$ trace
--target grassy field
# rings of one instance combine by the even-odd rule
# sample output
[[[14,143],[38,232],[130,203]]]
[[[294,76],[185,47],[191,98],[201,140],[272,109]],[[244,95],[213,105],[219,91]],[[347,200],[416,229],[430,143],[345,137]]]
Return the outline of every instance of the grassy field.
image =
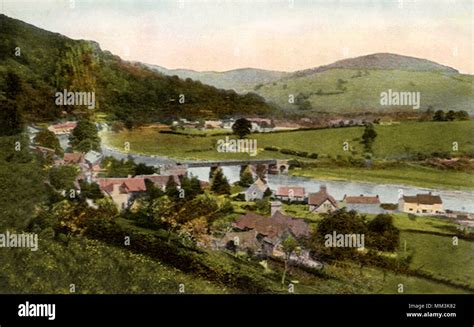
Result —
[[[403,157],[409,152],[419,152],[428,154],[434,152],[452,152],[453,141],[458,143],[460,153],[474,152],[474,121],[458,121],[454,122],[427,122],[423,123],[411,122],[387,126],[375,126],[378,135],[374,144],[374,157],[382,159],[391,159]],[[181,135],[160,133],[153,129],[135,129],[130,131],[126,130],[119,133],[105,132],[101,134],[105,143],[122,150],[125,142],[130,142],[130,151],[139,153],[161,155],[184,159],[242,159],[251,157],[246,153],[219,153],[216,149],[216,142],[223,136],[195,137],[188,135]],[[359,143],[364,127],[350,127],[303,131],[296,131],[281,133],[270,133],[252,134],[249,138],[257,140],[259,152],[255,158],[289,157],[272,151],[263,151],[264,147],[273,146],[277,147],[329,156],[347,155],[347,151],[343,151],[343,143],[348,142],[351,148],[359,154],[363,153],[363,146]]]
[[[210,294],[230,293],[234,291],[222,284],[207,280],[201,277],[185,273],[171,266],[143,255],[132,253],[127,249],[114,247],[98,241],[85,239],[81,241],[73,240],[66,244],[46,239],[40,239],[39,251],[33,252],[28,249],[17,249],[10,251],[0,251],[0,258],[2,265],[0,272],[0,293],[59,294],[70,294],[70,283],[75,283],[76,293],[83,294],[126,294],[133,293],[179,294],[179,284],[185,284],[185,293]]]
[[[413,259],[410,268],[419,270],[434,277],[448,280],[460,284],[466,284],[474,289],[474,242],[458,239],[458,245],[453,245],[453,238],[448,236],[442,236],[409,232],[402,232],[400,239],[402,246],[406,240],[407,246],[407,251],[414,251]]]
[[[258,154],[253,157],[246,153],[221,153],[216,151],[216,142],[225,136],[195,137],[191,135],[164,134],[152,129],[142,129],[126,130],[119,133],[102,132],[101,136],[107,145],[121,150],[126,142],[130,142],[130,152],[158,155],[181,159],[201,160],[266,159],[272,158],[281,159],[294,159],[299,157],[286,155],[279,152],[263,150],[265,147],[272,146],[311,153],[317,153],[322,157],[333,157],[347,154],[343,149],[343,142],[349,142],[351,149],[360,155],[364,150],[358,140],[363,132],[363,127],[344,128],[278,133],[252,134],[250,138],[256,138],[258,146]],[[379,160],[400,158],[412,153],[451,152],[453,141],[458,143],[460,153],[474,152],[474,121],[462,121],[460,122],[446,122],[406,123],[388,126],[375,126],[378,134],[374,146],[374,157]],[[367,169],[354,167],[326,167],[294,169],[293,174],[306,177],[330,180],[350,180],[380,183],[413,185],[423,187],[453,189],[474,189],[474,175],[470,172],[446,171],[413,164],[400,164],[396,167]]]
[[[341,167],[329,168],[325,167],[317,168],[303,168],[305,169],[296,168],[292,170],[292,175],[325,180],[338,180],[342,181],[346,180],[367,182],[385,184],[394,184],[411,185],[428,188],[461,189],[474,189],[474,173],[449,170],[440,171],[439,169],[418,165],[404,165],[400,164],[400,167],[393,167],[381,169],[375,168],[368,169],[352,167]],[[441,174],[444,178],[439,178]]]

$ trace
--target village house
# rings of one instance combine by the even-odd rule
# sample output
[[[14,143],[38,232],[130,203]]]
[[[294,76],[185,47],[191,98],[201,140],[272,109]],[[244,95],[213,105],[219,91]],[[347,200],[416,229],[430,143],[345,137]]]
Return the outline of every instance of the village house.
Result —
[[[269,189],[268,185],[259,178],[252,184],[249,187],[245,192],[245,201],[251,201],[260,200],[264,198],[265,192]]]
[[[71,153],[64,153],[63,159],[62,160],[63,164],[68,165],[81,165],[86,164],[85,157],[83,153],[77,152],[73,152]]]
[[[103,155],[99,152],[92,150],[88,152],[84,155],[84,157],[85,161],[91,166],[99,165],[103,157]]]
[[[235,119],[234,118],[231,118],[227,119],[223,119],[222,122],[222,128],[225,129],[230,129],[228,130],[232,129],[233,124],[235,123]]]
[[[382,213],[385,211],[380,207],[381,203],[378,195],[374,196],[365,196],[362,194],[359,196],[350,196],[344,195],[342,202],[345,207],[349,210],[354,210],[362,213],[373,214],[377,214]]]
[[[442,198],[438,195],[432,195],[430,191],[428,194],[417,194],[414,196],[402,196],[399,200],[399,209],[401,212],[417,214],[421,215],[438,214],[444,214]]]
[[[275,198],[285,201],[294,201],[303,202],[305,199],[305,189],[304,187],[294,186],[282,186],[277,188],[277,190],[275,194]]]
[[[286,121],[275,121],[273,130],[275,131],[294,130],[301,128],[301,127],[302,126],[297,123]]]
[[[207,129],[217,129],[222,128],[222,121],[218,120],[206,120],[204,123],[204,127]]]
[[[27,126],[26,129],[26,131],[29,137],[30,143],[30,144],[34,144],[34,140],[36,136],[40,131],[39,129],[32,126]]]
[[[179,176],[175,175],[160,175],[154,174],[152,175],[138,175],[134,177],[137,178],[142,178],[146,180],[150,180],[154,185],[156,187],[163,191],[166,191],[166,186],[170,179],[171,178],[174,182],[178,190],[181,186],[181,182]]]
[[[111,197],[113,201],[116,205],[119,210],[124,210],[130,206],[135,197],[146,191],[145,178],[99,178],[94,181],[99,185],[100,190],[105,194]]]
[[[271,119],[259,118],[249,118],[247,119],[251,124],[251,131],[254,132],[269,132],[273,130],[273,124]]]
[[[44,159],[51,158],[57,160],[60,158],[55,154],[55,151],[56,150],[45,147],[36,145],[34,146],[30,146],[31,151],[40,154]]]
[[[48,127],[48,131],[49,130],[55,134],[58,135],[70,134],[72,131],[77,125],[77,123],[72,121],[68,121],[68,122],[57,124],[51,125]]]
[[[332,196],[328,194],[326,186],[320,186],[320,191],[315,193],[310,193],[308,197],[309,211],[317,213],[325,213],[334,211],[338,209],[338,204],[336,200]]]
[[[220,240],[220,247],[253,254],[254,255],[271,256],[277,255],[281,250],[281,244],[287,237],[291,236],[298,240],[309,236],[309,226],[303,219],[295,219],[285,215],[280,211],[276,211],[270,218],[253,213],[248,213],[238,218],[233,224],[234,232],[227,233],[225,237]]]
[[[160,167],[160,174],[163,175],[172,175],[183,176],[187,176],[187,165],[164,165]]]
[[[88,168],[91,177],[95,177],[100,173],[105,171],[105,169],[100,167],[100,164],[103,158],[103,155],[99,152],[91,150],[92,151],[90,151],[84,155],[84,158],[86,163],[89,167]]]

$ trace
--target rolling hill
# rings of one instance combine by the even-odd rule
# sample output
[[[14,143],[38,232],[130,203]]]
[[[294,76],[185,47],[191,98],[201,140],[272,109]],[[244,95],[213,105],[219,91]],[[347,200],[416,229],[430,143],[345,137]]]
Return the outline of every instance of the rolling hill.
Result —
[[[98,43],[84,40],[74,40],[61,35],[44,30],[0,14],[0,88],[7,91],[0,93],[0,100],[4,102],[1,107],[6,107],[6,100],[14,98],[13,105],[27,121],[50,120],[60,117],[62,112],[86,114],[88,110],[84,107],[55,105],[55,93],[63,90],[83,92],[95,92],[96,109],[108,113],[110,117],[134,124],[169,119],[176,117],[199,118],[215,118],[233,115],[265,115],[274,111],[260,96],[254,94],[238,95],[235,91],[223,90],[190,80],[185,80],[155,72],[139,64],[124,61],[107,51],[102,51]]]
[[[473,85],[474,77],[470,75],[464,75],[449,71],[434,70],[430,71],[421,70],[381,69],[369,67],[357,69],[337,67],[296,73],[291,76],[272,83],[267,83],[256,91],[268,101],[286,110],[301,112],[311,115],[311,112],[320,112],[349,113],[356,112],[395,111],[414,110],[412,106],[385,106],[380,104],[381,93],[390,90],[400,92],[419,92],[420,98],[420,110],[431,108],[435,110],[464,110],[474,114],[474,98]],[[294,102],[290,104],[290,94],[295,98]]]
[[[287,111],[292,111],[312,116],[318,112],[349,113],[398,110],[396,111],[413,110],[413,107],[399,106],[384,106],[380,104],[380,94],[389,90],[403,92],[420,92],[420,109],[447,110],[474,112],[474,95],[473,86],[474,76],[461,74],[455,69],[429,60],[389,53],[378,53],[337,61],[331,64],[289,73],[248,68],[223,72],[199,72],[188,70],[171,70],[157,66],[149,66],[153,69],[167,75],[176,75],[182,78],[190,78],[219,88],[232,89],[240,93],[256,92],[272,104]]]
[[[252,68],[245,68],[226,71],[222,72],[208,71],[201,71],[203,72],[185,69],[169,69],[154,65],[146,65],[150,68],[163,74],[171,76],[175,75],[183,79],[189,78],[220,89],[232,89],[239,93],[253,92],[258,85],[276,81],[291,74],[286,72],[265,70]]]

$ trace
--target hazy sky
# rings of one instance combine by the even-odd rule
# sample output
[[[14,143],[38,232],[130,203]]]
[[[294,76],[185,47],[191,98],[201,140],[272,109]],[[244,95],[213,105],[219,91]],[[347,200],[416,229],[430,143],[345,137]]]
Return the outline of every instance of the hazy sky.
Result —
[[[88,39],[98,41],[102,48],[129,60],[135,60],[171,68],[186,68],[198,70],[224,70],[247,67],[291,71],[327,64],[340,59],[378,52],[389,52],[429,59],[455,68],[464,73],[474,73],[473,37],[474,29],[473,0],[344,0],[340,1],[316,0],[173,0],[138,1],[44,0],[35,1],[13,0],[0,0],[0,12],[48,30],[60,33],[75,39]]]

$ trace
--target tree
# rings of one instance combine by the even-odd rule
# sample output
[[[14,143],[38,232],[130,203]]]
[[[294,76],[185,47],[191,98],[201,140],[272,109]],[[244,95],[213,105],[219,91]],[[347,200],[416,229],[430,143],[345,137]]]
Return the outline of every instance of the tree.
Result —
[[[177,184],[174,179],[174,176],[169,176],[166,186],[165,193],[169,198],[175,201],[178,201],[180,198],[180,191],[177,186]]]
[[[399,237],[400,233],[398,229],[393,225],[393,219],[391,215],[387,214],[379,214],[372,220],[368,224],[368,228],[367,243],[368,247],[371,247],[381,251],[395,251],[399,244]]]
[[[145,179],[146,191],[146,195],[147,195],[149,199],[155,199],[164,195],[165,193],[159,188],[155,186],[154,182],[149,179]]]
[[[449,110],[446,115],[445,118],[448,121],[454,121],[456,118],[456,114],[453,110]]]
[[[66,190],[75,189],[74,182],[78,173],[76,167],[72,166],[60,166],[58,167],[54,167],[50,169],[49,174],[49,180],[51,185],[57,190]]]
[[[225,177],[221,168],[217,168],[214,173],[213,177],[211,181],[211,188],[210,186],[211,191],[217,194],[230,194],[230,186],[228,181],[226,177]]]
[[[15,73],[11,71],[9,71],[6,76],[5,79],[6,86],[5,90],[5,94],[6,98],[12,100],[16,100],[18,95],[23,91],[23,84],[21,78]]]
[[[240,175],[240,183],[239,181],[240,186],[245,187],[247,187],[251,185],[254,181],[252,172],[249,165],[242,167]]]
[[[234,124],[232,126],[233,133],[242,139],[243,138],[247,135],[251,133],[251,131],[252,127],[251,122],[244,118],[241,118],[236,120]]]
[[[147,165],[143,163],[140,163],[135,166],[134,176],[139,175],[150,175],[155,173],[158,171],[152,166],[147,166]]]
[[[264,182],[266,182],[267,168],[268,167],[262,164],[257,164],[256,168],[256,172],[257,178],[259,178]]]
[[[312,249],[317,251],[322,257],[326,256],[337,259],[342,259],[355,256],[355,247],[343,247],[327,246],[328,235],[339,234],[354,234],[365,235],[367,230],[364,216],[360,216],[356,211],[348,211],[344,208],[324,215],[323,213],[323,218],[320,222],[316,231],[312,232],[311,239]]]
[[[366,124],[363,135],[362,136],[362,141],[361,141],[364,146],[365,151],[370,152],[372,151],[372,146],[374,142],[377,135],[373,125],[373,124],[368,123],[370,124]]]
[[[150,215],[152,219],[153,225],[161,227],[167,231],[167,242],[170,243],[172,233],[178,229],[180,225],[183,221],[186,215],[183,214],[184,206],[178,210],[171,199],[167,196],[163,196],[152,201],[150,205]]]
[[[299,249],[298,244],[298,243],[292,236],[288,236],[282,243],[283,251],[285,255],[284,256],[284,270],[281,283],[284,285],[286,277],[287,272],[289,267],[290,258],[293,253],[297,253]]]
[[[445,114],[442,110],[438,110],[434,113],[433,118],[433,120],[436,121],[444,121],[446,120],[445,115]]]
[[[181,188],[184,192],[185,197],[187,200],[191,200],[195,198],[198,195],[202,193],[201,187],[199,179],[195,176],[193,176],[190,178],[186,176],[183,176],[181,182]]]
[[[97,129],[95,125],[92,121],[84,119],[78,122],[77,125],[72,132],[70,139],[70,142],[74,149],[83,152],[87,152],[91,150],[96,150],[97,152],[100,148],[100,140]]]
[[[54,150],[57,155],[61,155],[63,154],[63,150],[61,147],[58,139],[54,133],[48,130],[42,130],[36,134],[34,141],[38,144],[44,147],[46,147]]]
[[[0,102],[0,136],[9,136],[17,134],[21,132],[23,125],[23,121],[19,111],[16,103],[12,100],[4,100]]]
[[[300,103],[299,104],[299,110],[304,110],[302,111],[310,110],[312,109],[312,105],[310,101],[308,100],[304,100]]]
[[[461,120],[469,120],[469,115],[466,111],[462,110],[464,111],[460,111],[456,112],[456,119]]]
[[[94,200],[103,198],[104,196],[100,189],[98,184],[94,182],[92,183],[88,183],[83,180],[80,180],[79,183],[81,192],[80,193],[80,197],[84,199],[92,199]]]

